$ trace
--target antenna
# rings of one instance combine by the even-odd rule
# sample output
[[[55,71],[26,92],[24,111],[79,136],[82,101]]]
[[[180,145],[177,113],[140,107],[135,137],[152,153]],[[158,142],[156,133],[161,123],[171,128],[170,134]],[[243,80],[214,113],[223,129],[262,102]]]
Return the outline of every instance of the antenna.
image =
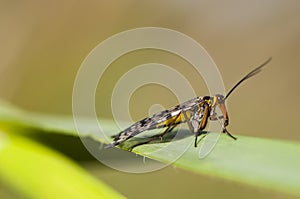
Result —
[[[257,74],[261,71],[262,67],[263,67],[267,64],[272,60],[272,57],[271,57],[268,59],[260,65],[250,72],[245,76],[237,83],[235,85],[227,94],[224,99],[225,101],[233,91],[244,81]]]

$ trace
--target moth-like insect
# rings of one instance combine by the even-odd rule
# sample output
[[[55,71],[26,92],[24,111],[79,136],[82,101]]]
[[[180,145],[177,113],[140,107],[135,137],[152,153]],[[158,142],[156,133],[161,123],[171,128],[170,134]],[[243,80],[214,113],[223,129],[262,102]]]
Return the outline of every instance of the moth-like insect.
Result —
[[[150,117],[144,119],[135,123],[119,133],[117,136],[113,136],[114,140],[104,148],[109,148],[118,145],[135,136],[145,131],[150,130],[162,128],[166,128],[163,132],[157,135],[159,137],[162,139],[164,135],[173,130],[178,124],[186,122],[190,131],[195,134],[195,139],[194,146],[197,147],[197,137],[204,133],[203,129],[204,130],[207,124],[208,120],[220,120],[222,127],[222,132],[226,134],[234,140],[238,139],[231,134],[226,128],[229,124],[229,118],[225,103],[225,102],[233,91],[243,82],[249,78],[259,73],[264,66],[271,61],[271,57],[263,63],[250,72],[234,85],[230,91],[224,96],[220,94],[217,94],[213,96],[199,96],[169,109],[157,113]],[[223,115],[217,115],[216,110],[217,106],[220,110]]]

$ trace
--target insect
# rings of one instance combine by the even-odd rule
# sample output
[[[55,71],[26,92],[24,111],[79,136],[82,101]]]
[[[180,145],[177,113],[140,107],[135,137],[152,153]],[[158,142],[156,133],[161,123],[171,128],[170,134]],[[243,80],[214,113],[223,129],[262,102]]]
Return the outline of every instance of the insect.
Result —
[[[229,124],[229,118],[225,103],[225,102],[230,95],[241,83],[260,72],[265,65],[271,61],[271,57],[263,63],[250,72],[234,85],[230,91],[224,96],[220,94],[217,94],[213,96],[199,96],[169,109],[157,113],[150,117],[144,119],[135,123],[119,133],[117,136],[113,136],[114,140],[104,148],[108,148],[119,145],[124,142],[131,138],[136,136],[141,133],[149,130],[156,129],[165,128],[163,132],[157,135],[158,137],[162,139],[164,135],[173,130],[178,124],[183,123],[187,123],[188,128],[195,136],[194,146],[197,147],[197,138],[202,134],[204,134],[204,130],[209,120],[219,120],[222,126],[222,132],[226,134],[234,140],[238,139],[231,134],[226,128]],[[222,115],[218,115],[216,112],[216,108],[220,109]]]

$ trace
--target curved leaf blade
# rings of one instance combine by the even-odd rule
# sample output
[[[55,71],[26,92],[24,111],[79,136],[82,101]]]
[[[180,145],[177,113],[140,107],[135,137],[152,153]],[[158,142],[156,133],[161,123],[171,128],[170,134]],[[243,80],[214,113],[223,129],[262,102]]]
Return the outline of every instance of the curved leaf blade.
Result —
[[[24,196],[31,198],[42,199],[65,198],[72,198],[92,199],[105,198],[109,199],[118,198],[124,198],[124,197],[100,181],[95,179],[77,165],[67,158],[56,152],[33,141],[19,135],[15,132],[7,132],[7,130],[2,130],[1,134],[0,161],[0,177],[7,183]]]

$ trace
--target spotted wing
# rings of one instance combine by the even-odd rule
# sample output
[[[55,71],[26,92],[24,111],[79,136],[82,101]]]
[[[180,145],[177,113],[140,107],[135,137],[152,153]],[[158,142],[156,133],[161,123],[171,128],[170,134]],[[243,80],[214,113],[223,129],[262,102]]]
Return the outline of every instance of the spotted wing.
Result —
[[[159,128],[163,128],[168,126],[172,123],[173,125],[185,122],[185,118],[182,113],[182,111],[191,112],[192,114],[193,110],[193,109],[197,108],[202,99],[201,97],[198,97],[171,108],[157,113],[152,116],[135,123],[114,137],[114,141],[109,144],[106,148],[112,147],[118,145],[123,142],[147,130],[150,130]]]

